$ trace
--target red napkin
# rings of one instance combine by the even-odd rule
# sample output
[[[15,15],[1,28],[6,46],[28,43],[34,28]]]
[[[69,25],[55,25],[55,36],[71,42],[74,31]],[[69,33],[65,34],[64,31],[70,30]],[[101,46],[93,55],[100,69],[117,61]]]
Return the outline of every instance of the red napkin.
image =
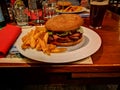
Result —
[[[19,35],[20,35],[21,31],[21,28],[17,26],[8,24],[0,30],[0,57],[4,57],[7,53],[10,48],[14,43]]]

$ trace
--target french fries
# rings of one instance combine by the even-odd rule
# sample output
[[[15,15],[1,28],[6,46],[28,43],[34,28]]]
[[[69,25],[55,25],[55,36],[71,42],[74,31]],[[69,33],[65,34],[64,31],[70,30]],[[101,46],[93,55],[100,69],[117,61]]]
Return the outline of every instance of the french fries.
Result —
[[[64,52],[68,49],[64,48],[56,48],[51,50],[52,53],[57,53]]]
[[[21,47],[23,50],[31,48],[32,49],[36,49],[37,51],[41,51],[46,54],[49,55],[52,53],[59,53],[67,51],[66,50],[66,48],[57,48],[57,46],[52,44],[48,44],[48,38],[49,36],[47,31],[45,27],[38,27],[36,26],[35,30],[32,30],[26,34],[26,35],[22,37],[22,43]]]
[[[83,7],[81,6],[75,6],[71,5],[66,8],[56,9],[57,12],[79,12],[83,10]]]
[[[83,7],[81,6],[71,6],[73,5],[70,6],[63,10],[63,12],[77,12],[81,11]]]

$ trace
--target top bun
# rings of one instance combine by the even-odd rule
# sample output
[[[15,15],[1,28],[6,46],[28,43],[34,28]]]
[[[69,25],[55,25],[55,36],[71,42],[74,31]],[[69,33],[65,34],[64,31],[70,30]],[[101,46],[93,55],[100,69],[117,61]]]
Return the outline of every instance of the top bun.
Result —
[[[56,16],[48,20],[45,25],[48,30],[55,31],[68,31],[77,29],[83,24],[83,20],[79,15],[75,14],[63,14]]]
[[[59,6],[68,6],[72,5],[72,3],[68,1],[58,1],[57,4]]]

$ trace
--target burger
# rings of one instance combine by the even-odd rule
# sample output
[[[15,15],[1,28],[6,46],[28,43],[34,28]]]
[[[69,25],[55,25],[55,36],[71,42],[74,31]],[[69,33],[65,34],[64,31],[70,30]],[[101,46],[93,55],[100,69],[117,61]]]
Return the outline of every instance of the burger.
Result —
[[[58,46],[70,46],[75,45],[81,42],[83,38],[83,31],[81,27],[79,27],[83,24],[83,20],[79,15],[75,14],[63,14],[56,16],[50,19],[46,22],[45,26],[48,31],[49,34],[48,43],[50,43],[54,44]]]

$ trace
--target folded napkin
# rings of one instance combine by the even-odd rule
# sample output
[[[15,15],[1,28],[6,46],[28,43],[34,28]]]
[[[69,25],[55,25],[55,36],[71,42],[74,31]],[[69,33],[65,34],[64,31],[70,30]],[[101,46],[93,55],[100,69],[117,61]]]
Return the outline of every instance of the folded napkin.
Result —
[[[19,35],[21,32],[21,28],[17,26],[8,24],[0,30],[0,57],[4,57],[7,53],[10,48],[16,40]]]

